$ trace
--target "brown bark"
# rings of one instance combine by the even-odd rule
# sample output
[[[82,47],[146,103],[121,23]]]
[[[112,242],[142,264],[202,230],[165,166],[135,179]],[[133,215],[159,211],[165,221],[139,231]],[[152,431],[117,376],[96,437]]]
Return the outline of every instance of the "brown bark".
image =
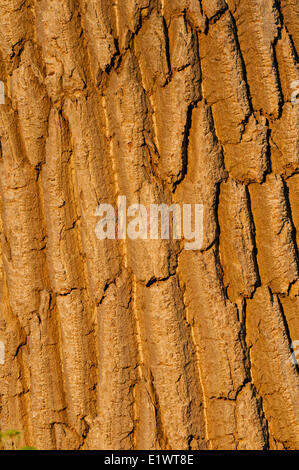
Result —
[[[0,339],[5,345],[5,363],[0,365],[0,429],[22,429],[26,443],[44,449],[299,449],[299,368],[291,361],[291,344],[299,340],[298,236],[299,232],[299,104],[291,103],[293,81],[298,81],[299,3],[289,0],[0,0],[0,78],[5,84],[5,105],[0,105],[1,169]],[[116,205],[118,195],[126,195],[128,203],[204,203],[204,239],[201,251],[184,251],[180,242],[161,240],[97,240],[95,208],[102,202]]]

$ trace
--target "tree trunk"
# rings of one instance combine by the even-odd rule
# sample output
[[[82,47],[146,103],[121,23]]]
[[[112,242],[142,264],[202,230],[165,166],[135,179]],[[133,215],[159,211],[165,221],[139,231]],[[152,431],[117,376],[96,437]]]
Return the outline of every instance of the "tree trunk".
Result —
[[[0,79],[5,83],[5,104],[0,105],[1,160],[1,231],[0,394],[0,429],[22,430],[25,443],[44,449],[299,449],[299,379],[295,356],[299,349],[299,290],[298,271],[299,195],[298,108],[295,88],[298,83],[299,3],[291,0],[0,0]],[[126,196],[128,204],[204,204],[204,232],[201,250],[185,250],[184,240],[96,238],[97,208],[101,202],[117,206],[118,196]]]

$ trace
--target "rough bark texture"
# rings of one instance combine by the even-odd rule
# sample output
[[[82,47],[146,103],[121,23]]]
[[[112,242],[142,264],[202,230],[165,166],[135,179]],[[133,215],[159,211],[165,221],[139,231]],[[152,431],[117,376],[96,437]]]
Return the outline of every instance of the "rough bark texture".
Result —
[[[299,231],[299,104],[291,103],[292,83],[299,78],[297,63],[299,44],[299,2],[293,0],[0,0],[0,79],[5,83],[6,104],[0,106],[1,264],[0,340],[5,344],[5,364],[0,365],[0,428],[23,430],[26,443],[44,449],[299,449],[299,369],[291,360],[291,344],[299,339],[298,235]],[[204,243],[201,251],[187,251],[171,240],[96,240],[96,206],[103,201],[115,205],[118,195],[126,195],[129,203],[204,203]]]

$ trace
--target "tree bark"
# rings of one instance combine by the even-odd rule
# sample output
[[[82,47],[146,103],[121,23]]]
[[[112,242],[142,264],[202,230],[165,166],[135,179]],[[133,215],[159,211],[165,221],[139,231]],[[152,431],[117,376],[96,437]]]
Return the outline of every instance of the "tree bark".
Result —
[[[5,349],[5,358],[0,365],[0,429],[22,430],[25,442],[40,449],[299,449],[299,379],[295,356],[299,348],[299,289],[298,272],[299,196],[298,108],[294,95],[294,82],[298,79],[299,3],[291,0],[0,0],[0,79],[5,83],[5,104],[0,104],[1,175],[0,339]],[[120,195],[125,195],[129,204],[204,204],[204,236],[201,251],[186,251],[181,240],[98,240],[95,234],[97,205],[104,202],[115,206]]]

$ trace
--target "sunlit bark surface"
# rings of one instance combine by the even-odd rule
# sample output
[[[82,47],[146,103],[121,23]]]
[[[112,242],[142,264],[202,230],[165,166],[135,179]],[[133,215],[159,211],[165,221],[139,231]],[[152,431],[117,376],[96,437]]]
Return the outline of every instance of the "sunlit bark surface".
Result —
[[[299,2],[293,0],[0,0],[0,79],[5,83],[5,104],[0,104],[0,187],[1,193],[0,338],[5,348],[5,362],[0,364],[0,429],[19,429],[26,444],[46,449],[299,449],[299,377],[294,358],[299,348],[299,293],[298,270],[299,219],[299,111],[294,84],[299,78],[297,61],[299,46]],[[179,240],[97,240],[95,208],[102,202],[116,205],[119,195],[126,195],[128,204],[204,204],[204,238],[201,251],[186,251]]]

